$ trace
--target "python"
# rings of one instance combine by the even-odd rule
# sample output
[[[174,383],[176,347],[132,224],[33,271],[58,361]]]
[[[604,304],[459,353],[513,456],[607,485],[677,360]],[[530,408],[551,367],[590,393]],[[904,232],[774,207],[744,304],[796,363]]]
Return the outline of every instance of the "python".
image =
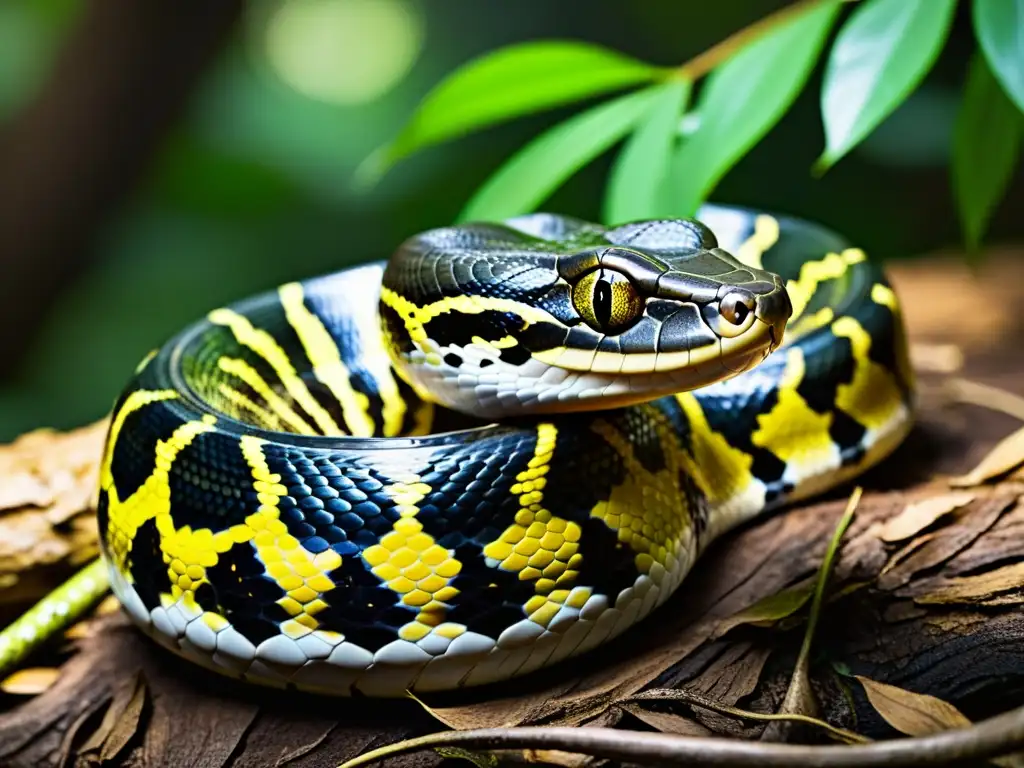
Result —
[[[214,310],[143,360],[114,407],[100,472],[99,523],[108,583],[136,625],[159,644],[209,670],[258,683],[337,695],[391,696],[496,683],[578,656],[634,628],[678,591],[700,555],[717,536],[772,510],[841,485],[892,453],[913,421],[914,389],[898,300],[879,267],[835,233],[807,221],[709,205],[696,218],[643,221],[610,228],[551,213],[434,229],[409,238],[389,259],[305,280]]]

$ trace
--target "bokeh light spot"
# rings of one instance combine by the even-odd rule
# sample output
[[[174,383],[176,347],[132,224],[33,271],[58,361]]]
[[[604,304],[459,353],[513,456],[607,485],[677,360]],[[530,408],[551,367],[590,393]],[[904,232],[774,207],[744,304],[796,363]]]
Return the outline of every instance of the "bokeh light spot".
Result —
[[[415,62],[422,47],[424,33],[422,19],[407,0],[285,0],[269,18],[264,36],[267,60],[279,78],[297,91],[311,98],[338,104],[360,104],[379,98],[401,81]]]

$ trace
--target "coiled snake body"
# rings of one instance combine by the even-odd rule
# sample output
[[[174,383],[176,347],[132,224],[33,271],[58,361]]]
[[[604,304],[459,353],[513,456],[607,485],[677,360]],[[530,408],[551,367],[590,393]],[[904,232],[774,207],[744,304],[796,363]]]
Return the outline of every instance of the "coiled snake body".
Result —
[[[911,424],[913,390],[897,300],[879,268],[837,236],[812,224],[730,208],[705,207],[699,219],[640,222],[610,229],[548,214],[430,231],[408,240],[389,260],[298,283],[210,313],[145,360],[114,407],[101,473],[98,520],[112,589],[137,625],[169,649],[209,669],[255,682],[341,695],[391,696],[490,683],[526,673],[594,648],[639,623],[675,592],[703,549],[717,536],[756,515],[848,480],[893,451]]]

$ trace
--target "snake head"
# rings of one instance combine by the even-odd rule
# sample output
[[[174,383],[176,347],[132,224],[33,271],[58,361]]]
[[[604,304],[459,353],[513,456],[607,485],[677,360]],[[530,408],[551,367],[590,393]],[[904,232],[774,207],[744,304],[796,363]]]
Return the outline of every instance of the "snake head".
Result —
[[[526,331],[524,341],[536,360],[558,370],[600,377],[603,393],[589,393],[571,406],[585,409],[627,404],[724,380],[755,366],[781,345],[793,307],[780,275],[744,264],[719,246],[711,230],[693,220],[660,220],[623,226],[605,233],[606,243],[557,256],[558,283],[539,302],[562,328]],[[544,349],[543,336],[561,341]]]
[[[488,416],[613,408],[716,383],[753,368],[780,346],[793,308],[781,276],[743,263],[720,246],[710,228],[692,218],[636,222],[608,230],[564,217],[539,214],[496,225],[470,225],[445,231],[418,245],[433,273],[456,285],[463,298],[446,301],[445,317],[432,322],[437,331],[420,334],[438,349],[426,348],[406,358],[405,370],[415,379],[431,380],[427,389],[449,407]],[[444,360],[459,362],[453,371],[446,370]],[[456,302],[473,305],[460,315]],[[464,339],[471,342],[445,346],[443,342]],[[430,368],[430,355],[443,363]]]

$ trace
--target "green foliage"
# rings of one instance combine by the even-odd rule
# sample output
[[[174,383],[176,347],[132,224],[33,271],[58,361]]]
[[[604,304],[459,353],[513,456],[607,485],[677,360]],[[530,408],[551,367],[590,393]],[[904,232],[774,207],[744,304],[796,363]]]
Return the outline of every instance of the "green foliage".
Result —
[[[830,53],[824,78],[821,105],[827,148],[817,164],[822,170],[832,165],[859,143],[899,106],[920,83],[933,65],[948,35],[956,0],[867,0],[858,6],[837,36]]]
[[[1024,121],[994,76],[984,55],[975,55],[971,63],[963,97],[956,121],[951,171],[953,183],[965,237],[970,248],[977,248],[993,210],[1003,195],[1015,168],[1024,129]]]
[[[1024,111],[1024,0],[974,0],[972,8],[974,26],[979,44],[998,81],[1020,110]]]
[[[725,173],[739,161],[779,120],[805,85],[835,18],[840,2],[828,0],[772,30],[739,51],[710,75],[704,88],[698,113],[699,127],[680,145],[672,164],[672,215],[692,216]]]
[[[656,93],[655,88],[648,88],[595,106],[553,127],[535,139],[505,163],[476,193],[460,216],[461,220],[499,220],[532,210],[576,171],[622,138],[634,128],[648,109]]]
[[[677,79],[661,87],[651,106],[649,114],[642,116],[641,123],[626,142],[611,172],[606,192],[604,219],[610,224],[622,223],[649,215],[670,214],[671,202],[666,184],[669,163],[678,130],[679,119],[691,92],[691,83],[682,79]]]
[[[439,141],[457,137],[515,117],[627,89],[554,125],[508,159],[482,184],[462,212],[460,219],[499,219],[531,212],[576,172],[621,142],[604,193],[603,218],[608,225],[646,217],[692,215],[712,195],[719,182],[784,116],[824,58],[820,107],[826,142],[812,170],[819,176],[857,147],[919,87],[940,56],[949,35],[959,0],[800,0],[757,22],[675,69],[644,63],[595,46],[562,42],[536,42],[510,46],[470,62],[440,83],[426,98],[394,142],[382,149],[383,167]],[[956,125],[951,176],[967,243],[976,248],[1011,176],[1019,150],[1024,94],[1024,0],[973,0],[973,26],[986,67],[974,62]],[[691,111],[691,94],[699,92]],[[842,18],[831,44],[828,39]]]
[[[534,113],[640,83],[652,81],[664,73],[662,69],[592,44],[569,41],[541,41],[513,45],[487,54],[458,69],[436,86],[421,103],[407,125],[382,154],[380,171],[402,157],[431,145],[520,116]]]

